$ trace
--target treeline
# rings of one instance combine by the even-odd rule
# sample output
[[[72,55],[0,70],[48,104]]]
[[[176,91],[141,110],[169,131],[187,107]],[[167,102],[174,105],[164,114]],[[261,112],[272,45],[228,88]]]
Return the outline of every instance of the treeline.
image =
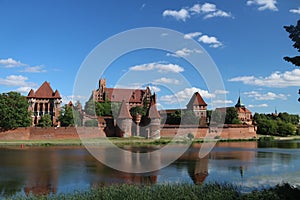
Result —
[[[281,113],[277,114],[279,115],[273,114],[263,114],[255,113],[253,117],[254,122],[257,126],[257,134],[269,135],[280,136],[296,135],[300,135],[299,116],[294,114],[289,114],[285,112]]]

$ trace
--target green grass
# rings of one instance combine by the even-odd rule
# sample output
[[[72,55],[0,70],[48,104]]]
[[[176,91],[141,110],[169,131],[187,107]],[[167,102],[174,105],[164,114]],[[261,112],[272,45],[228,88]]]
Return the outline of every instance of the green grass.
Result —
[[[256,200],[265,199],[276,200],[297,199],[300,195],[300,190],[292,187],[289,184],[279,185],[272,188],[259,191],[254,191],[250,193],[241,193],[238,188],[231,185],[223,184],[207,184],[203,186],[199,185],[181,184],[166,184],[164,185],[141,186],[131,185],[117,185],[99,188],[84,192],[76,192],[72,194],[56,194],[48,196],[35,196],[31,195],[26,197],[22,196],[17,197],[13,197],[13,199],[21,199],[40,200],[47,199],[52,200],[71,199],[75,200],[88,199],[111,200],[115,199],[130,200],[134,199],[153,200],[161,200],[159,199],[168,200],[180,199],[207,200],[226,200],[230,199],[245,200],[252,199]]]

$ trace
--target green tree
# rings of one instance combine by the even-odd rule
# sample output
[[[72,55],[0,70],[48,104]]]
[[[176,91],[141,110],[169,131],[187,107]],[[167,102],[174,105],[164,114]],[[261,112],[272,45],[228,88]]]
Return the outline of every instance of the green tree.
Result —
[[[181,123],[184,124],[199,124],[199,119],[192,110],[186,110],[188,111],[184,111],[181,119]]]
[[[98,121],[94,119],[90,120],[85,121],[84,126],[89,127],[97,127],[98,125]]]
[[[92,116],[96,115],[96,111],[95,110],[96,106],[95,105],[95,101],[91,98],[85,103],[85,107],[84,110],[87,115],[92,115]]]
[[[181,121],[181,110],[176,110],[174,113],[167,115],[166,124],[179,125]]]
[[[299,19],[296,26],[292,25],[288,26],[284,26],[285,30],[289,33],[289,38],[294,42],[293,47],[297,49],[298,52],[300,52],[300,21]],[[300,67],[300,56],[289,57],[287,56],[283,58],[285,60],[289,62],[290,62],[296,66]],[[298,93],[300,94],[300,89]],[[300,103],[300,98],[298,100]]]
[[[277,129],[278,127],[276,121],[267,119],[264,119],[260,120],[257,126],[257,134],[270,135],[277,135]]]
[[[112,111],[111,104],[109,101],[104,101],[106,102],[96,102],[95,104],[95,108],[97,116],[110,116],[112,115]]]
[[[277,128],[278,126],[277,131],[278,135],[282,136],[295,135],[296,133],[296,127],[291,123],[287,123],[282,121],[278,121],[277,124]]]
[[[58,119],[60,122],[62,127],[74,126],[74,122],[73,111],[72,107],[67,105],[64,105],[60,113],[60,115]]]
[[[26,98],[19,93],[15,92],[7,92],[9,93],[4,93],[0,94],[0,129],[8,130],[10,129],[14,129],[20,127],[27,127],[31,125],[31,119],[30,114],[28,111],[28,106],[29,106],[27,101]]]
[[[230,107],[226,109],[225,124],[233,124],[240,123],[240,119],[239,121],[238,116],[237,110],[233,107]]]
[[[39,121],[37,126],[40,127],[50,127],[52,126],[52,122],[51,117],[49,114],[44,114],[46,115],[43,115]]]
[[[141,106],[135,106],[137,107],[132,107],[130,110],[130,112],[131,116],[135,116],[135,115],[139,114],[143,116],[147,115],[146,114],[146,108],[145,108]]]

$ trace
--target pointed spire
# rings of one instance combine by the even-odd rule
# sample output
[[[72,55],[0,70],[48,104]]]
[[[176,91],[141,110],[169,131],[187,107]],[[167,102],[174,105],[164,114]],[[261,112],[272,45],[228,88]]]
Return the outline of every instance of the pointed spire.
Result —
[[[235,106],[236,107],[245,107],[245,106],[241,101],[240,95],[238,99],[238,100]]]
[[[118,119],[132,119],[132,116],[130,115],[128,107],[125,101],[126,100],[123,100],[119,110]]]

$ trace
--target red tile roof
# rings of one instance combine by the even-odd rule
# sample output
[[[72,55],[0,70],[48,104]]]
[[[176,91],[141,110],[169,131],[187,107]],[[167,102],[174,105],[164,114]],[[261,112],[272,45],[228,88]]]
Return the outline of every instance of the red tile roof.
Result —
[[[27,97],[28,98],[43,98],[47,99],[52,98],[56,98],[61,99],[61,97],[58,91],[56,90],[54,93],[50,85],[50,83],[45,81],[38,89],[35,93],[33,89],[31,89]]]
[[[197,105],[202,106],[207,106],[207,105],[201,96],[197,91],[196,94],[195,92],[187,105],[187,107],[190,107],[195,105],[199,106]]]
[[[132,119],[132,117],[130,113],[129,112],[128,106],[127,105],[125,101],[123,100],[119,111],[118,118],[121,119]]]
[[[137,89],[129,89],[111,88],[105,88],[105,94],[109,101],[114,102],[122,102],[124,99],[126,102],[133,103],[142,103],[142,98],[145,93],[145,90]]]

